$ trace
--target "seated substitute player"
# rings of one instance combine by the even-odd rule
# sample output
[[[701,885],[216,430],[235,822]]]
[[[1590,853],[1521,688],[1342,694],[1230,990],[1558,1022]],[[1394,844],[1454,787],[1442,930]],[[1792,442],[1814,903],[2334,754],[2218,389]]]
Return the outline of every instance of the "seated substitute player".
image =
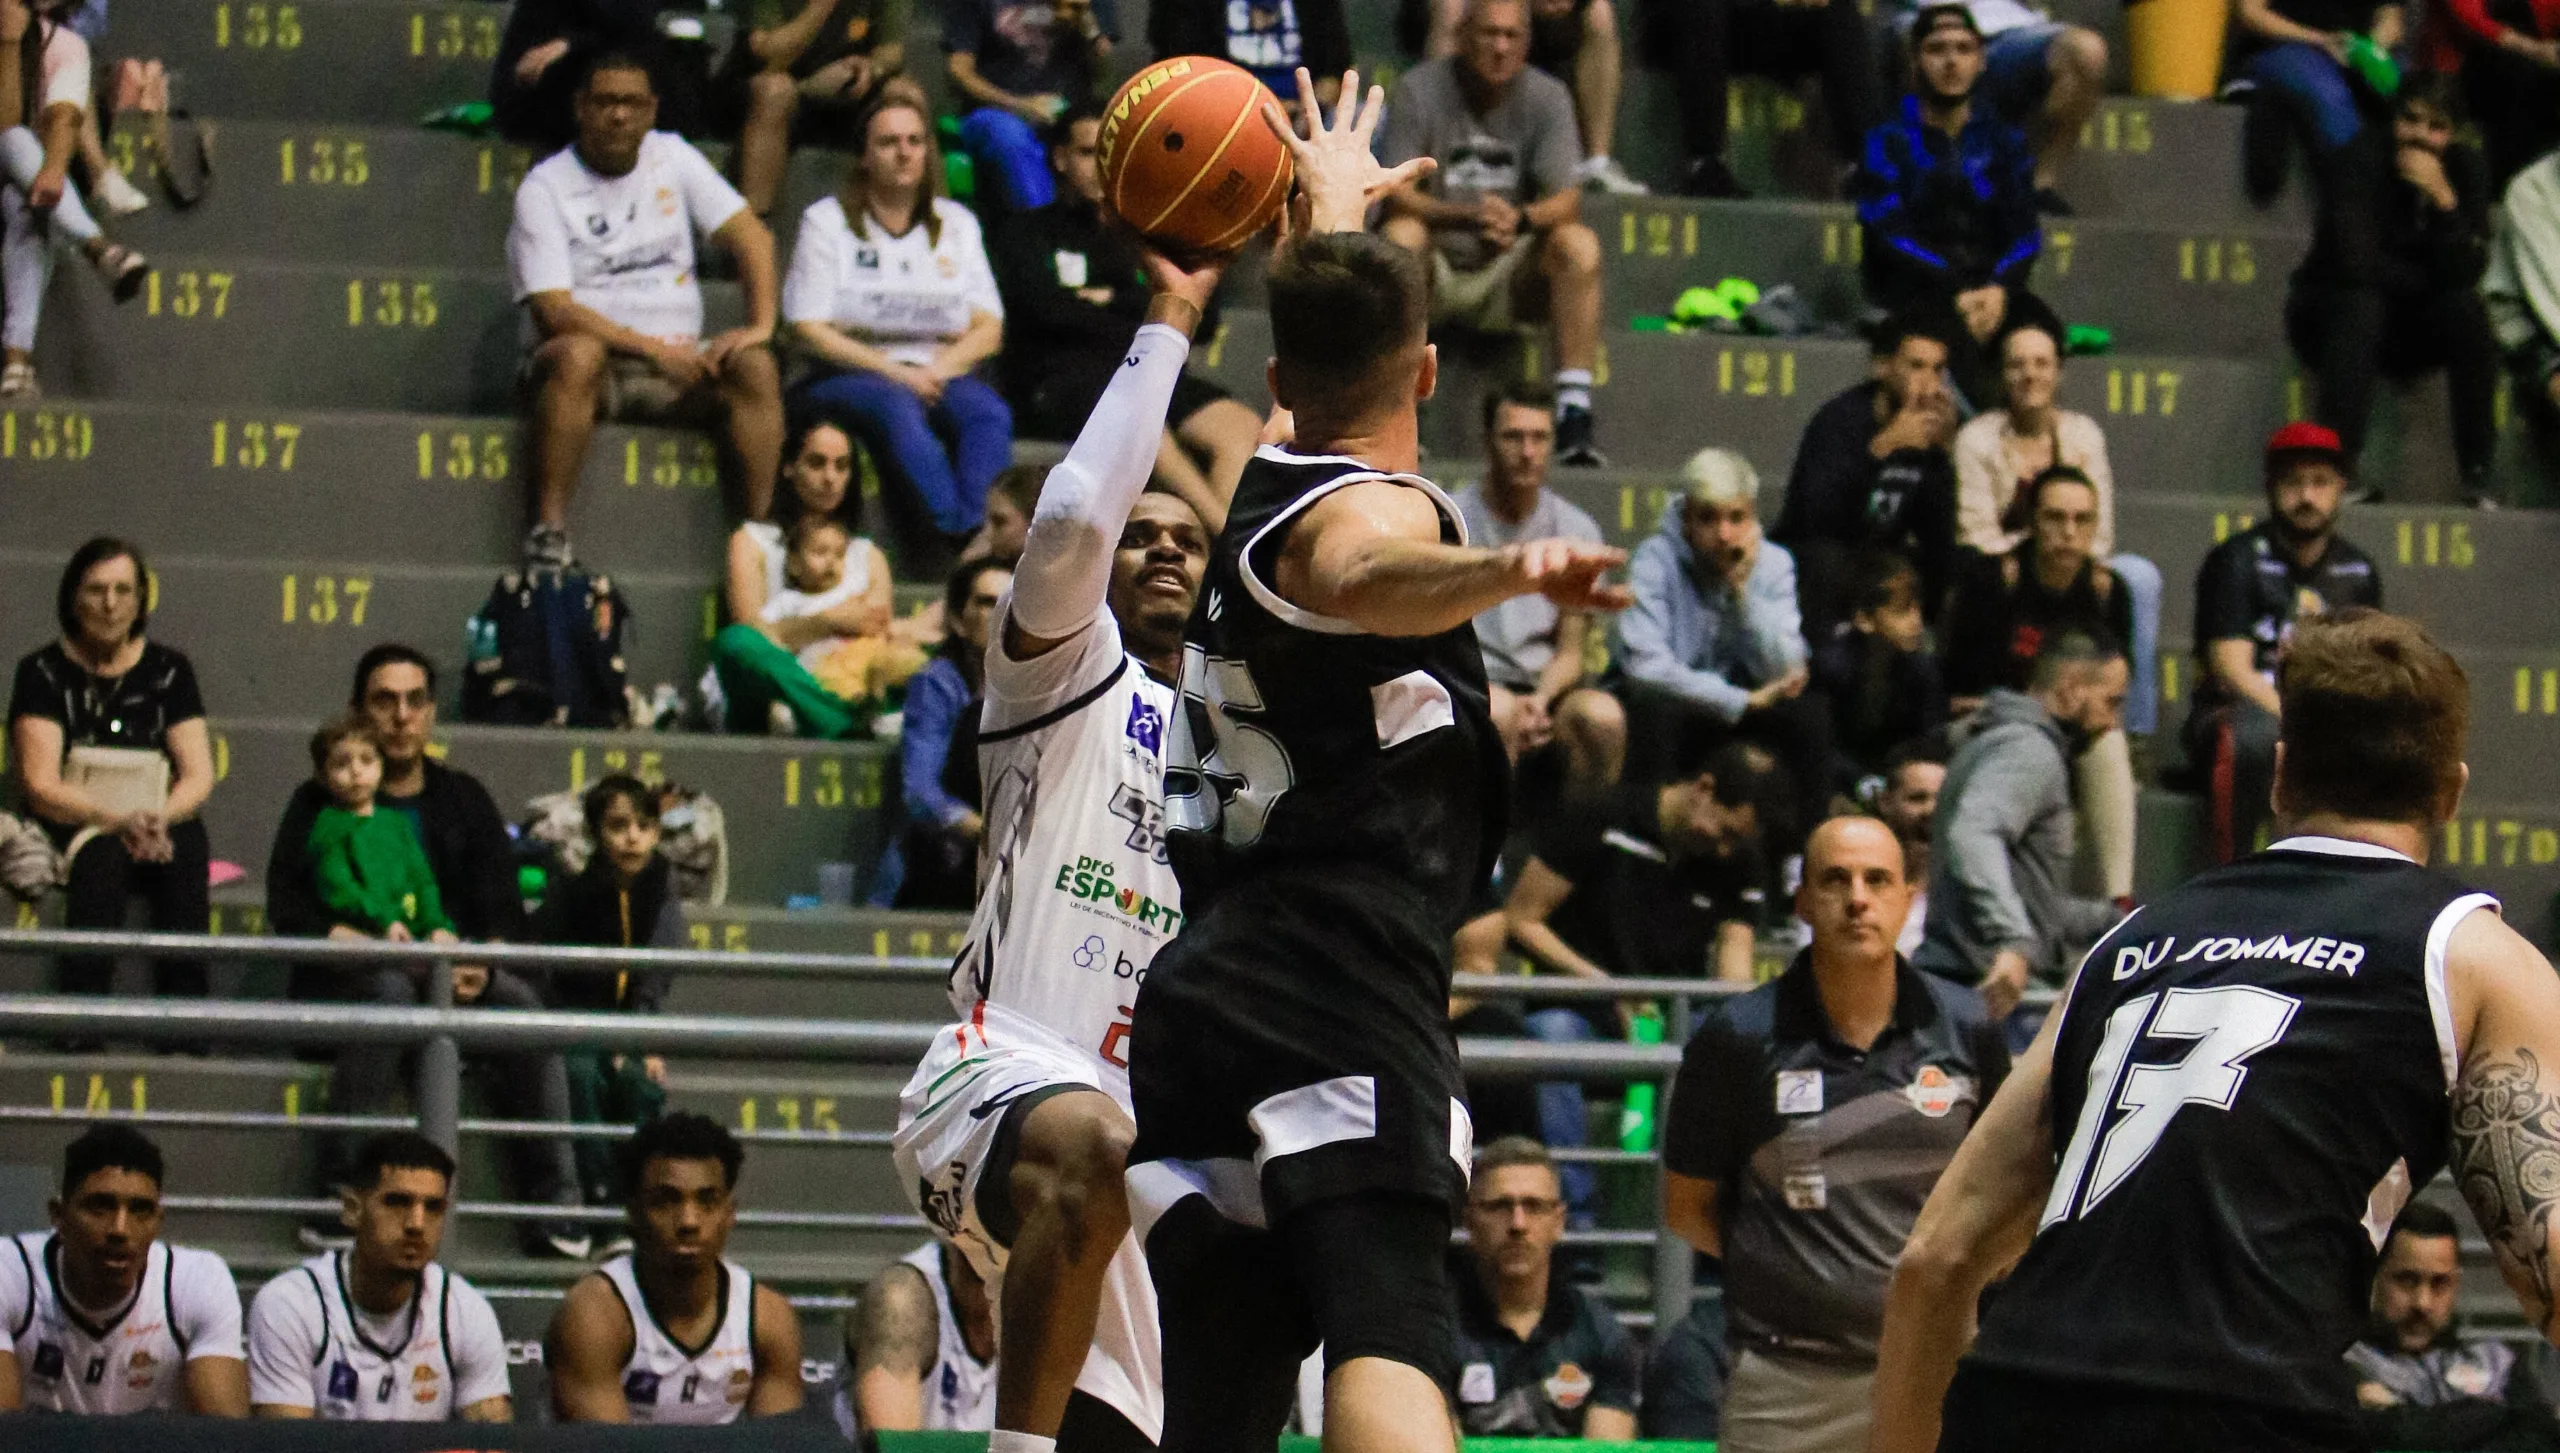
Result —
[[[838,1429],[859,1445],[869,1433],[913,1431],[991,1431],[995,1420],[997,1326],[988,1289],[964,1256],[947,1243],[929,1242],[883,1269],[865,1289],[844,1326],[847,1379],[834,1408]]]
[[[161,1242],[163,1158],[155,1144],[130,1126],[103,1123],[81,1134],[65,1151],[60,1195],[48,1206],[54,1230],[20,1234],[0,1254],[0,1319],[9,1339],[0,1356],[0,1412],[30,1410],[103,1415],[169,1412],[245,1419],[250,1411],[237,1292],[227,1265],[215,1253]]]
[[[2277,674],[2283,721],[2271,802],[2283,836],[2268,850],[2211,870],[2147,904],[2107,934],[1941,1178],[1912,1232],[1889,1292],[1875,1389],[1874,1453],[1998,1450],[2277,1450],[2359,1448],[2348,1348],[2364,1329],[2376,1249],[2412,1189],[2449,1167],[2537,1331],[2558,1334],[2560,1143],[2560,976],[2486,896],[2425,864],[2464,787],[2470,687],[2460,666],[2414,624],[2366,609],[2300,624]],[[2014,1264],[1975,1337],[1976,1294]]]
[[[1599,580],[1624,552],[1562,538],[1469,549],[1457,503],[1417,473],[1417,408],[1438,374],[1426,333],[1429,273],[1419,256],[1359,231],[1368,204],[1422,171],[1382,166],[1367,145],[1384,96],[1345,77],[1342,104],[1327,127],[1303,69],[1298,80],[1311,136],[1288,135],[1308,215],[1271,271],[1272,392],[1294,418],[1294,444],[1263,448],[1243,476],[1185,647],[1184,704],[1167,749],[1166,818],[1188,920],[1141,987],[1130,1039],[1138,1132],[1129,1192],[1162,1309],[1167,1450],[1268,1449],[1287,1416],[1300,1360],[1324,1344],[1326,1444],[1339,1450],[1452,1448],[1447,1250],[1472,1140],[1454,1046],[1446,1028],[1453,934],[1485,879],[1502,836],[1505,757],[1488,712],[1484,666],[1470,620],[1509,598],[1538,592],[1569,611],[1623,606],[1625,593]]]
[[[455,1162],[441,1147],[412,1130],[373,1135],[361,1146],[342,1197],[342,1219],[353,1234],[352,1248],[316,1256],[270,1280],[251,1303],[248,1337],[252,1412],[262,1418],[386,1422],[512,1422],[506,1345],[491,1304],[462,1277],[436,1264],[450,1209]]]
[[[902,1178],[931,1222],[1000,1292],[1002,1348],[992,1453],[1152,1446],[1163,1423],[1153,1295],[1129,1222],[1123,1172],[1132,1132],[1125,1051],[1130,1005],[1152,959],[1184,922],[1163,842],[1163,737],[1211,535],[1192,506],[1170,493],[1144,493],[1195,329],[1222,273],[1223,258],[1190,271],[1149,250],[1140,255],[1152,288],[1146,316],[1066,459],[1048,474],[982,665],[985,703],[977,739],[986,821],[977,910],[951,979],[951,1002],[964,1021],[938,1037],[902,1095],[895,1151]]]
[[[727,1130],[699,1114],[676,1112],[642,1126],[626,1144],[633,1193],[627,1210],[633,1250],[613,1257],[572,1287],[548,1330],[545,1347],[555,1415],[560,1421],[706,1426],[797,1411],[802,1401],[799,1324],[786,1298],[722,1255],[736,1216],[735,1192],[744,1152]]]

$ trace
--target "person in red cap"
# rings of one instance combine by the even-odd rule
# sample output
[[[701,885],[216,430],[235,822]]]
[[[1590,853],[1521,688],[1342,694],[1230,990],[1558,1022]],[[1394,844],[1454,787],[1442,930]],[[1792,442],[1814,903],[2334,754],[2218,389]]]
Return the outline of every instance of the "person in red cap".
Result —
[[[2207,555],[2197,574],[2195,622],[2199,680],[2184,735],[2190,764],[2207,785],[2211,814],[2207,842],[2218,863],[2252,851],[2268,816],[2281,708],[2274,683],[2276,665],[2298,621],[2357,606],[2380,608],[2383,588],[2374,560],[2335,531],[2349,483],[2349,459],[2335,430],[2308,421],[2287,424],[2270,435],[2265,452],[2266,519],[2226,540]]]

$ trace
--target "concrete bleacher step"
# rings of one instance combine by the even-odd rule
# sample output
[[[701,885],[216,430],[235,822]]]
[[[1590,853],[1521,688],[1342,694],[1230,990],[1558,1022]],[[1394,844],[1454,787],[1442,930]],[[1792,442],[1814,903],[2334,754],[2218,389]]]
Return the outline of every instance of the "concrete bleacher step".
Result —
[[[504,4],[464,0],[127,0],[114,16],[117,42],[147,41],[145,48],[168,63],[178,102],[206,115],[265,119],[373,121],[405,124],[451,104],[484,99],[508,12]]]
[[[2255,219],[2189,223],[2153,213],[2120,219],[2093,217],[2050,220],[2031,286],[2068,320],[2111,329],[2119,345],[2132,350],[2240,357],[2263,355],[2282,347],[2281,312],[2285,281],[2308,242],[2302,229]],[[1604,317],[1618,323],[1633,315],[1667,313],[1682,289],[1740,275],[1764,288],[1792,282],[1824,319],[1854,320],[1863,302],[1858,277],[1863,241],[1853,210],[1844,205],[1778,201],[1716,202],[1593,196],[1586,199],[1583,213],[1599,233],[1604,253]]]

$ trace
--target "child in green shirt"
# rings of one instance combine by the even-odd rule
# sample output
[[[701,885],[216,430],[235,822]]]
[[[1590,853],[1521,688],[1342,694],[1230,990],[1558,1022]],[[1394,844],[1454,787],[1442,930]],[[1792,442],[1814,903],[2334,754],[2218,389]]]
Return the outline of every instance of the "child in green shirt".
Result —
[[[377,813],[374,799],[382,778],[382,756],[368,724],[349,716],[326,725],[313,737],[310,750],[316,774],[334,801],[318,813],[305,846],[319,897],[335,920],[396,942],[427,938],[443,943],[458,938],[442,907],[432,870],[413,824],[403,813]]]

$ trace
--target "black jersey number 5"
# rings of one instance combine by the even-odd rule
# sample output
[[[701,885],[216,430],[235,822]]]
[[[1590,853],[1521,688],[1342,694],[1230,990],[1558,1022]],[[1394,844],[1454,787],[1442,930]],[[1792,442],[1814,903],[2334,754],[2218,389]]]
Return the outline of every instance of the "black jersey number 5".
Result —
[[[2250,985],[2139,994],[2112,1012],[2091,1065],[2087,1094],[2038,1228],[2087,1213],[2129,1177],[2151,1153],[2177,1114],[2191,1104],[2229,1111],[2247,1079],[2246,1061],[2281,1040],[2300,1006],[2300,1000]],[[2192,1047],[2174,1063],[2128,1065],[2135,1047],[2144,1038],[2187,1040]]]
[[[1207,656],[1198,646],[1186,647],[1181,683],[1184,713],[1168,752],[1165,811],[1169,823],[1192,830],[1219,833],[1230,846],[1248,847],[1261,838],[1271,809],[1294,784],[1294,770],[1285,747],[1275,735],[1237,716],[1263,712],[1265,703],[1247,662]]]

